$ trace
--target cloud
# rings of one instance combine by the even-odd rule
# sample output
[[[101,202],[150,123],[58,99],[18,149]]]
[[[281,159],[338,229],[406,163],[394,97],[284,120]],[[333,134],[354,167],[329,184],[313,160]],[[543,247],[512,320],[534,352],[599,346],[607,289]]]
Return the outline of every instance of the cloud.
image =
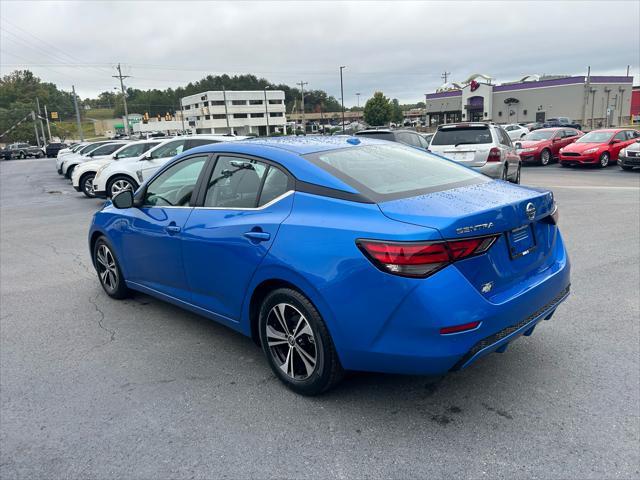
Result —
[[[42,78],[69,89],[72,83],[83,97],[116,87],[114,65],[121,61],[130,86],[144,89],[174,87],[217,73],[251,73],[291,85],[302,80],[309,82],[308,88],[319,88],[338,98],[340,90],[338,66],[345,65],[345,104],[355,104],[357,91],[361,93],[361,103],[377,89],[404,102],[418,101],[441,84],[440,73],[450,71],[452,80],[460,80],[473,73],[488,73],[499,82],[513,80],[528,74],[584,74],[589,64],[595,74],[624,74],[629,63],[637,76],[640,39],[636,22],[640,12],[639,2],[392,2],[130,2],[21,2],[2,3],[1,45],[2,74],[24,65]]]

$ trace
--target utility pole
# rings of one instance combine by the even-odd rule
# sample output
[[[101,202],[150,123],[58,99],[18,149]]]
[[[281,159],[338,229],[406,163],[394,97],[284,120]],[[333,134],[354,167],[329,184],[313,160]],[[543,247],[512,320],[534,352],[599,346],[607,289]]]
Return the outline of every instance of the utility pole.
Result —
[[[451,73],[446,71],[442,73],[441,77],[443,80],[445,85],[447,83],[448,77]]]
[[[231,131],[229,120],[228,109],[227,105],[226,90],[224,86],[223,87],[223,95],[225,111],[226,123],[228,129],[230,134],[234,132]]]
[[[306,135],[305,111],[304,104],[304,85],[308,85],[308,82],[307,82],[302,81],[296,84],[301,86],[301,96],[302,116],[302,126],[303,134]]]
[[[590,66],[588,66],[587,77],[584,86],[582,112],[582,117],[581,119],[582,125],[586,125],[586,110],[588,101],[589,93],[591,86]]]
[[[357,98],[357,104],[358,110],[360,106],[359,101],[359,100],[361,93],[357,92],[356,94]]]
[[[48,106],[44,105],[45,118],[46,122],[49,139],[49,141],[50,143],[52,138],[51,133],[49,121],[47,107]]]
[[[78,107],[77,96],[75,92],[75,88],[72,84],[72,90],[74,102],[78,132],[80,137],[80,141],[84,141],[84,137],[81,125],[80,115]]]
[[[44,129],[44,125],[42,119],[40,106],[38,97],[36,97],[37,113],[40,125],[40,127],[42,134],[43,144],[46,144],[46,135]]]
[[[32,109],[31,115],[34,123],[34,127],[36,139],[37,146],[40,147],[41,147],[38,129],[37,125],[36,114]]]
[[[182,132],[183,136],[185,133],[184,113],[184,109],[182,103],[182,98],[181,100],[180,98],[179,103],[181,114]]]
[[[345,66],[340,66],[340,74],[341,96],[341,102],[342,124],[342,129],[343,135],[345,132],[345,120],[344,103],[343,82],[343,69],[347,67]]]
[[[111,76],[114,78],[118,78],[120,81],[123,98],[124,108],[124,123],[125,135],[129,136],[129,130],[128,111],[126,98],[126,94],[123,82],[123,79],[131,77],[129,76],[123,76],[121,72],[121,66],[119,63],[117,66],[118,75]]]
[[[266,90],[270,87],[266,86],[265,85],[264,92],[265,111],[266,125],[266,136],[268,137],[270,134],[269,116],[268,107],[267,93]]]

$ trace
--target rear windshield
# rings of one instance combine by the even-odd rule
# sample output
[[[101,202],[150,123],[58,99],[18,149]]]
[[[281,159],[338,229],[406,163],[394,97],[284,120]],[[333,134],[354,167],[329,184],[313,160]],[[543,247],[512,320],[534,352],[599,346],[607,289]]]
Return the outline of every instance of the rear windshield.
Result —
[[[484,176],[456,163],[428,153],[396,143],[392,145],[370,145],[316,153],[304,156],[353,187],[361,193],[377,202],[449,189],[468,184],[482,183],[487,180]]]
[[[360,136],[380,139],[385,140],[394,141],[394,135],[390,132],[361,132],[363,133],[358,132],[355,136]]]
[[[493,142],[490,129],[486,127],[457,127],[453,128],[441,129],[436,132],[430,144],[433,145],[450,145],[473,144],[488,144]]]

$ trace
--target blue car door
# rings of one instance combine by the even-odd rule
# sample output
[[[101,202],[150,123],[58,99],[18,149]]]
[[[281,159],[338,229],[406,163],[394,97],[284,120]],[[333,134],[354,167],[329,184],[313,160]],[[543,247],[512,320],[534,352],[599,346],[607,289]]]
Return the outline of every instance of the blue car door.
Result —
[[[229,320],[238,321],[248,283],[274,241],[280,225],[290,213],[293,203],[293,180],[279,168],[261,161],[244,157],[225,154],[217,157],[214,164],[210,165],[211,174],[207,175],[198,202],[184,228],[183,241],[184,265],[194,304]]]
[[[209,156],[200,154],[192,157],[188,157],[173,165],[149,183],[144,194],[143,205],[138,208],[132,208],[128,224],[123,235],[123,253],[127,267],[127,280],[184,301],[191,300],[183,265],[181,239],[184,226],[192,212],[191,197]]]

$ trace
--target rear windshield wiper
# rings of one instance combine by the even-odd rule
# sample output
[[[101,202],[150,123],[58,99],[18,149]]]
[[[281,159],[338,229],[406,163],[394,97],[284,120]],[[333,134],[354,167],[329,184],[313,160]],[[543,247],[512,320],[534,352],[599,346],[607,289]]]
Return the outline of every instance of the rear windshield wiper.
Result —
[[[459,142],[454,145],[454,147],[456,147],[460,145],[467,144],[473,144],[476,142]]]

